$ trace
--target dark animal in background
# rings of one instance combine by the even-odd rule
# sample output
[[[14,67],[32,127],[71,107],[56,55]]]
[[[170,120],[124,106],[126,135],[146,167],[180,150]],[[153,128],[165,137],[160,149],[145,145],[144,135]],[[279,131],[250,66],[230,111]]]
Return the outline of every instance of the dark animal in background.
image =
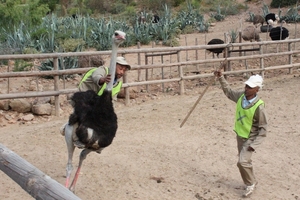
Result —
[[[79,18],[78,17],[77,14],[72,14],[72,18],[75,19]]]
[[[158,23],[160,19],[158,15],[154,15],[152,21],[152,23]]]
[[[139,24],[143,24],[146,23],[146,18],[143,16],[139,16],[138,18],[138,22]]]
[[[288,29],[282,26],[282,23],[285,23],[285,21],[282,21],[280,26],[279,26],[272,28],[269,34],[269,36],[270,36],[272,40],[284,40],[288,38],[289,37],[289,33]]]
[[[206,50],[210,53],[213,53],[213,57],[215,53],[216,54],[217,54],[218,59],[219,58],[219,54],[223,52],[225,48],[224,47],[222,48],[214,48],[208,49]],[[224,44],[224,41],[220,39],[213,39],[209,41],[207,45],[213,45]]]
[[[280,40],[284,40],[288,38],[289,37],[289,33],[288,29],[282,26],[283,23],[285,23],[284,19],[281,23],[281,25],[273,28],[271,29],[269,35],[273,41]],[[278,44],[277,43],[277,53],[279,50]]]
[[[254,25],[257,27],[260,23],[262,27],[265,21],[264,17],[260,15],[255,15],[253,18],[253,25]]]
[[[270,13],[265,16],[265,20],[268,25],[276,25],[279,20],[280,20],[278,15],[273,13]]]
[[[246,41],[251,41],[249,42],[256,41],[261,41],[260,39],[259,32],[260,32],[256,27],[252,26],[250,26],[246,27],[244,30],[243,28],[242,34],[242,38]]]

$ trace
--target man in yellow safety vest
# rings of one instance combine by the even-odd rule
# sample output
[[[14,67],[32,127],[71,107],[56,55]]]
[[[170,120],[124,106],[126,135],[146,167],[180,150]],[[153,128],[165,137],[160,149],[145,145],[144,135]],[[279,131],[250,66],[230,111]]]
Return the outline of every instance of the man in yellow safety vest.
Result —
[[[238,160],[237,165],[244,183],[246,185],[246,189],[243,196],[246,197],[252,194],[258,182],[255,177],[253,171],[252,161],[251,160],[252,154],[263,141],[266,136],[267,126],[267,120],[264,103],[257,94],[262,87],[263,83],[263,78],[259,75],[253,75],[245,82],[245,86],[244,90],[235,90],[231,89],[228,83],[220,71],[215,71],[214,74],[218,78],[224,93],[228,98],[236,103],[236,112],[234,130],[236,134],[237,143],[239,159]]]
[[[103,66],[97,67],[99,68],[94,68],[85,73],[79,85],[79,90],[82,91],[92,90],[94,91],[100,96],[103,92],[109,82],[110,82],[111,78],[114,78],[114,80],[112,92],[112,96],[115,100],[117,96],[117,95],[120,91],[122,87],[122,83],[121,79],[125,73],[126,71],[131,69],[131,67],[127,62],[124,57],[117,57],[116,62],[116,72],[115,77],[111,77],[111,76],[108,72],[108,68]]]
[[[81,91],[85,91],[92,90],[95,92],[100,96],[102,95],[104,91],[111,79],[112,78],[114,78],[113,86],[112,91],[112,98],[116,100],[117,99],[117,95],[120,91],[122,87],[122,82],[121,78],[122,78],[126,71],[131,69],[131,67],[127,62],[124,57],[117,57],[116,60],[116,69],[115,76],[113,77],[109,74],[109,70],[107,67],[101,66],[100,67],[91,69],[85,73],[79,84],[79,90]],[[77,134],[76,136],[75,131],[72,135],[74,145],[78,147],[79,148],[83,148],[86,146],[78,140]],[[65,128],[66,123],[61,129],[61,132],[63,132]]]

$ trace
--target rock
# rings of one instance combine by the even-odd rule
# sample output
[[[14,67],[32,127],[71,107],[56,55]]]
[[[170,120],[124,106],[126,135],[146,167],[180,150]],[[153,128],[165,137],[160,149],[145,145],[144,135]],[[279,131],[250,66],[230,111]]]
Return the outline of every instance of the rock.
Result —
[[[25,121],[32,121],[34,119],[34,115],[32,114],[28,114],[26,115],[25,115],[21,118]]]
[[[34,105],[32,107],[32,113],[38,115],[51,115],[51,105],[48,103],[44,104],[42,104]]]
[[[59,98],[60,105],[62,105],[68,102],[68,98],[67,95],[60,95]],[[55,104],[55,98],[56,97],[52,96],[51,97],[50,103],[53,105]]]
[[[4,100],[0,101],[0,108],[1,110],[5,110],[6,111],[10,109],[9,105],[10,101],[8,100]]]
[[[10,120],[12,120],[12,117],[10,115],[6,114],[5,113],[4,118],[9,121]]]
[[[51,115],[55,116],[56,115],[55,108],[54,106],[51,111]],[[59,116],[62,116],[60,115],[64,114],[64,112],[60,107],[59,112]]]
[[[51,99],[51,97],[39,97],[35,99],[33,103],[33,105],[43,104],[50,103]]]
[[[16,111],[20,113],[30,112],[31,110],[32,105],[27,100],[23,99],[14,99],[16,100],[12,100],[9,105],[13,111]]]
[[[130,99],[134,99],[138,97],[137,96],[136,91],[135,91],[131,89],[129,91],[129,95]],[[125,98],[125,92],[126,91],[122,90],[118,93],[117,97],[120,98]]]

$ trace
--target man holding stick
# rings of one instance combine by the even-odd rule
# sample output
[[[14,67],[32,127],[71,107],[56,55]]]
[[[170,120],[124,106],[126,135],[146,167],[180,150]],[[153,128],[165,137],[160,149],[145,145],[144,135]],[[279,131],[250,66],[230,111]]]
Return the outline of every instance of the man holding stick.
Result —
[[[264,107],[264,103],[257,94],[262,87],[263,80],[260,75],[253,75],[245,82],[245,86],[244,90],[235,90],[231,89],[228,83],[220,71],[215,71],[214,74],[218,79],[220,83],[224,93],[228,98],[236,103],[236,112],[234,130],[236,134],[238,153],[239,158],[237,163],[241,176],[246,187],[243,197],[247,197],[252,194],[258,182],[257,181],[254,175],[252,163],[251,159],[252,155],[260,145],[266,137],[267,125],[267,120]]]

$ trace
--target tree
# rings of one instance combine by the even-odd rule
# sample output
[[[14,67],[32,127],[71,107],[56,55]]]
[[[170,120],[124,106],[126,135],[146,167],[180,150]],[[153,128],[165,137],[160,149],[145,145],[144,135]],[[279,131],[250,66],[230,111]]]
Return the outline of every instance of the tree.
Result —
[[[48,5],[48,6],[50,10],[50,12],[56,11],[55,10],[58,3],[59,5],[59,0],[40,0],[40,5],[44,4]]]
[[[40,4],[39,0],[29,0],[25,1],[17,0],[5,0],[0,3],[0,22],[3,28],[11,28],[17,25],[18,25],[22,22],[30,26],[38,25],[41,21],[42,19],[50,9],[49,9],[48,5],[44,4]]]

